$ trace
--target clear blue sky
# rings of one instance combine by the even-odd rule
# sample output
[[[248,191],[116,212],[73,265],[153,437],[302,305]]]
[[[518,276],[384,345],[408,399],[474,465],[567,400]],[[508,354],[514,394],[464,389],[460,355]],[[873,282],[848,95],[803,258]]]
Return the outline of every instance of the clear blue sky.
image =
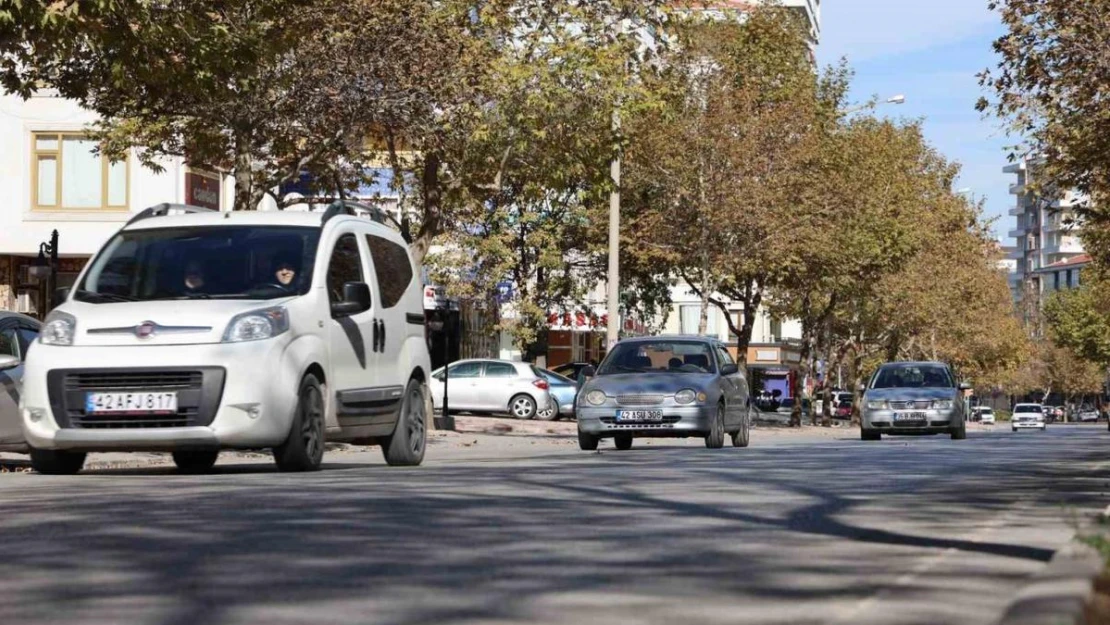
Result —
[[[1012,217],[1005,215],[1014,202],[1007,189],[1014,179],[1000,171],[1007,164],[1005,147],[1015,142],[1000,131],[997,120],[984,118],[973,108],[982,91],[974,75],[996,62],[991,43],[1003,31],[998,16],[987,9],[987,0],[826,0],[822,3],[822,37],[818,50],[818,60],[825,66],[845,56],[855,71],[852,98],[862,102],[874,94],[883,98],[904,93],[908,101],[901,106],[883,105],[876,111],[888,116],[924,119],[925,135],[938,150],[964,167],[956,188],[972,188],[977,199],[985,198],[987,215],[998,218],[993,229],[1001,237],[1012,228]]]

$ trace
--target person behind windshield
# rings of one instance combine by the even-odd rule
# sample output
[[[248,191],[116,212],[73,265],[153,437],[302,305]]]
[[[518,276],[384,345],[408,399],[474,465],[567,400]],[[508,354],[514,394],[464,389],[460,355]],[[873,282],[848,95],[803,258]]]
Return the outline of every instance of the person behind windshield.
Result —
[[[200,262],[196,261],[190,261],[186,266],[184,274],[184,285],[186,293],[202,293],[205,286],[205,281],[203,268]]]
[[[297,275],[297,267],[291,260],[284,258],[278,260],[275,266],[274,276],[277,285],[281,286],[288,289],[292,289]]]

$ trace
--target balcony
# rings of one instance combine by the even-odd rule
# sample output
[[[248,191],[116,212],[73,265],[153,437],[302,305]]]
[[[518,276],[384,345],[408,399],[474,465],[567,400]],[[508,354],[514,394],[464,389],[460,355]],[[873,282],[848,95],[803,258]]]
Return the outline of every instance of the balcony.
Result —
[[[1009,231],[1006,235],[1010,238],[1019,240],[1025,237],[1027,233],[1027,228],[1020,226],[1017,228]]]
[[[1025,195],[1025,185],[1021,183],[1016,183],[1009,186],[1008,188],[1011,195],[1016,195],[1021,196]]]

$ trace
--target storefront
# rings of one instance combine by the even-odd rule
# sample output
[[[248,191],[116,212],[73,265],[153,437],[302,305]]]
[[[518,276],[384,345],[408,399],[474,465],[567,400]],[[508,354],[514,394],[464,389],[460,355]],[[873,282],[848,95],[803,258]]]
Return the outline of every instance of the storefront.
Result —
[[[35,262],[36,257],[20,255],[0,255],[0,309],[18,312],[41,318],[42,295],[41,291],[45,286],[45,282],[36,280],[30,276],[28,269]],[[72,287],[90,257],[85,256],[59,258],[59,264],[57,272],[57,288]]]
[[[777,392],[781,398],[791,398],[795,380],[800,373],[800,346],[790,342],[771,344],[753,344],[748,347],[747,356],[747,364],[751,377],[751,390],[754,396],[762,392],[773,395]]]

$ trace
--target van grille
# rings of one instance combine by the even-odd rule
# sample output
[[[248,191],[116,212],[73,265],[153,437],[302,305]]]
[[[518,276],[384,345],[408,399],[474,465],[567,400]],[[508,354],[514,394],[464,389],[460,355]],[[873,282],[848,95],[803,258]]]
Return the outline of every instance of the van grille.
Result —
[[[76,429],[140,429],[186,427],[210,425],[220,404],[225,377],[225,369],[215,367],[201,368],[58,370],[48,372],[48,389],[52,410],[60,427]],[[173,392],[177,394],[178,409],[174,414],[86,414],[86,398],[89,392]]]

